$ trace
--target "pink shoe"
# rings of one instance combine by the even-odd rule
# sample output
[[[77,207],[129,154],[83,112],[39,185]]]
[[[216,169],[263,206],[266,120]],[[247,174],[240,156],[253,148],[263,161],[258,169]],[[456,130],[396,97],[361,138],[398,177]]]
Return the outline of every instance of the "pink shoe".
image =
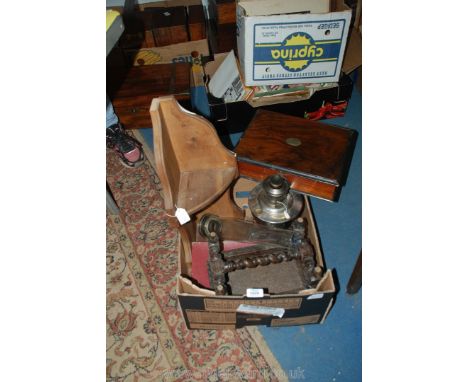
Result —
[[[107,147],[112,148],[116,151],[122,164],[128,167],[133,168],[140,166],[144,160],[144,155],[141,147],[141,143],[126,133],[120,124],[116,124],[106,128],[106,143]]]

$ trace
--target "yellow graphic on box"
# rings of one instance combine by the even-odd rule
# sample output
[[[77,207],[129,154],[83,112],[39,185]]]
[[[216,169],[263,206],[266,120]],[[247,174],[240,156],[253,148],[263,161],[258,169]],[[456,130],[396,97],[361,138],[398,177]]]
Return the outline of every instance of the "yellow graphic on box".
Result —
[[[304,33],[298,33],[292,35],[285,39],[283,48],[271,50],[271,55],[273,59],[279,60],[285,69],[295,71],[303,69],[310,63],[312,58],[323,56],[323,48],[317,47],[313,42],[312,38],[308,35]]]
[[[313,58],[320,58],[323,54],[323,48],[317,47],[314,43],[312,37],[305,33],[298,32],[287,37],[284,41],[281,47],[271,49],[271,57],[275,60],[279,60],[282,66],[289,71],[295,71],[302,70],[311,63]]]
[[[279,64],[288,71],[295,72],[303,70],[313,62],[336,61],[340,50],[341,40],[332,40],[316,41],[308,34],[304,32],[295,32],[286,37],[281,43],[256,43],[254,51],[254,63],[260,65],[270,65]]]
[[[161,55],[159,53],[148,50],[138,50],[133,58],[133,64],[134,66],[145,65],[149,65],[158,63],[163,60],[162,59]]]

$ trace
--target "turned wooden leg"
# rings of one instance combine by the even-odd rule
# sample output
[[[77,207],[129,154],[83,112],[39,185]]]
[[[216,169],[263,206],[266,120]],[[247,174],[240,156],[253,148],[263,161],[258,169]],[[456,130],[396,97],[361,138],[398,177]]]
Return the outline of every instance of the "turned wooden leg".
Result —
[[[120,213],[119,208],[116,203],[111,192],[107,183],[106,184],[106,206],[109,211],[110,214],[117,215]]]
[[[362,264],[361,260],[362,256],[362,250],[361,250],[350,278],[347,285],[347,293],[349,294],[353,294],[357,293],[360,289],[362,284]]]

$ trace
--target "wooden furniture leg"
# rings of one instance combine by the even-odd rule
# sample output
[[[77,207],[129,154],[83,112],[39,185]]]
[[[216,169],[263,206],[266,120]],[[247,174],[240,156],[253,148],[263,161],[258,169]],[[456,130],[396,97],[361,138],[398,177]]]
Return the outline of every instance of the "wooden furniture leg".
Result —
[[[353,294],[357,293],[360,289],[362,284],[362,249],[357,260],[354,268],[347,285],[347,293],[349,294]]]
[[[107,183],[106,184],[106,207],[109,211],[110,213],[114,215],[118,215],[120,212],[119,208],[116,203],[111,192]]]

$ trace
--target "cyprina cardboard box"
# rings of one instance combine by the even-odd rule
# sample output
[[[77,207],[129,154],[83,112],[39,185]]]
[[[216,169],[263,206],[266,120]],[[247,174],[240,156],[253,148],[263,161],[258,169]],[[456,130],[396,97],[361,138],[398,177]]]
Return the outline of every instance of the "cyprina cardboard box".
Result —
[[[270,0],[242,0],[237,2],[237,24],[238,32],[237,41],[239,58],[246,86],[259,85],[338,82],[346,46],[352,11],[340,1],[320,0],[290,0],[286,1]]]

